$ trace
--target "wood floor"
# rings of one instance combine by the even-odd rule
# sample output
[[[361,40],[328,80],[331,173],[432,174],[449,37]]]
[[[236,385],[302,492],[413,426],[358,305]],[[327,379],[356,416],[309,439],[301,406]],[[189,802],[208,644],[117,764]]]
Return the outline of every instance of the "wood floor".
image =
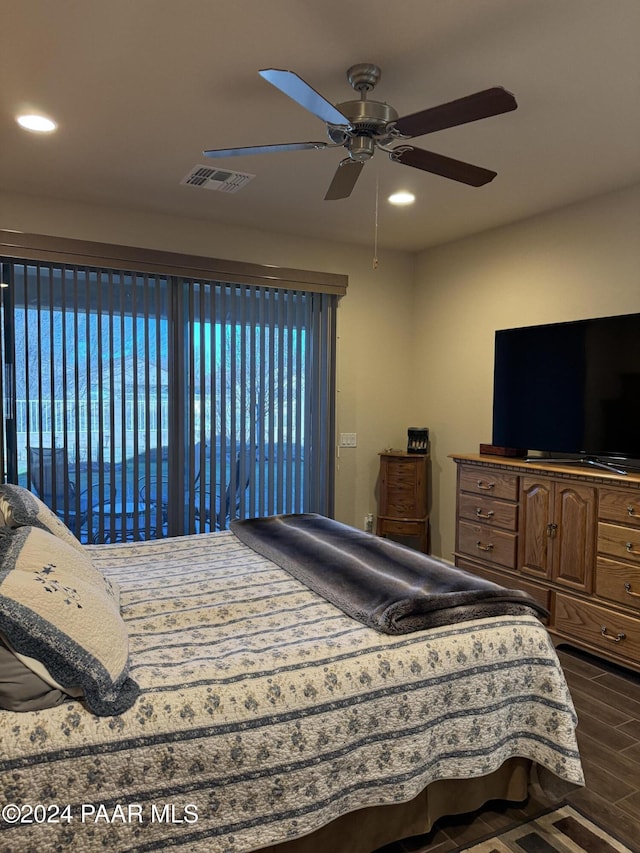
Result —
[[[594,818],[633,849],[640,851],[640,676],[565,646],[557,649],[579,718],[578,739],[587,785],[567,798],[584,813]],[[440,820],[428,834],[384,847],[376,853],[445,853],[473,843],[476,840],[501,831],[541,812],[547,804],[531,799],[521,808],[497,804],[469,815]]]

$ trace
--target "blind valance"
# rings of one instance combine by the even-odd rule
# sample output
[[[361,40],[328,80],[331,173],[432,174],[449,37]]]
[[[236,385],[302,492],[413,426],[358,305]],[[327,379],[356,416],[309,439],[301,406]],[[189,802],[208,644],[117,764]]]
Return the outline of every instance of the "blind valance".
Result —
[[[124,269],[141,273],[217,281],[331,294],[340,297],[346,295],[348,276],[341,274],[304,270],[157,250],[12,231],[0,229],[0,256],[53,263]]]

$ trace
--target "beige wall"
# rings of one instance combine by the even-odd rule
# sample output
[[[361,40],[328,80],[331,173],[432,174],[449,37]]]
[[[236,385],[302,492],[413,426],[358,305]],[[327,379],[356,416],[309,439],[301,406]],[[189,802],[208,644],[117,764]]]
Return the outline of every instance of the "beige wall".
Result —
[[[414,384],[419,390],[410,407],[410,419],[430,426],[432,443],[432,543],[434,553],[451,560],[454,547],[455,465],[448,457],[449,453],[477,452],[480,442],[491,442],[494,333],[495,329],[640,311],[640,186],[577,204],[422,253],[417,260],[415,300]]]
[[[386,446],[404,447],[407,425],[429,425],[432,444],[432,552],[450,560],[454,547],[455,467],[447,455],[453,452],[476,452],[480,442],[490,442],[494,330],[500,328],[640,310],[640,186],[545,214],[418,254],[381,252],[379,269],[372,271],[372,249],[296,238],[280,234],[141,213],[0,194],[0,228],[159,248],[218,257],[348,274],[350,288],[339,309],[337,431],[358,433],[358,448],[340,450],[336,478],[336,518],[361,527],[365,513],[376,511],[375,494],[379,451]]]
[[[389,446],[402,447],[406,439],[410,397],[410,373],[414,256],[398,252],[379,252],[379,267],[375,272],[372,267],[372,248],[294,238],[280,234],[103,207],[64,203],[56,200],[0,193],[0,228],[212,256],[220,258],[346,274],[350,277],[347,295],[341,300],[338,316],[337,432],[356,432],[358,444],[355,449],[340,449],[336,475],[336,518],[360,527],[367,512],[375,512],[375,493],[379,450]]]

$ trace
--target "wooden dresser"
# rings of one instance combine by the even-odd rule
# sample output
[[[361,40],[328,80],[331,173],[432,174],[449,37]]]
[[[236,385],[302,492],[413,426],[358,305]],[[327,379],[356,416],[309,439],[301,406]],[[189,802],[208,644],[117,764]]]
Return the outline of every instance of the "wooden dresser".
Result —
[[[457,521],[455,565],[506,586],[526,590],[550,610],[549,629],[556,643],[566,642],[640,672],[640,474],[620,475],[593,468],[474,455],[453,455],[457,468]]]
[[[380,467],[378,497],[378,511],[376,533],[380,536],[416,537],[419,549],[425,553],[429,552],[429,525],[427,496],[429,454],[411,454],[401,451],[385,451],[380,454]]]

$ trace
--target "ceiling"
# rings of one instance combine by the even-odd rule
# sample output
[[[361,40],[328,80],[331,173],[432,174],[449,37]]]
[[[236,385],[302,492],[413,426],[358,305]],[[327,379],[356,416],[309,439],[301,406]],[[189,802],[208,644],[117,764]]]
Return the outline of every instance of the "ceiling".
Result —
[[[633,0],[371,0],[365,3],[346,0],[48,0],[2,0],[0,11],[0,190],[235,224],[270,231],[371,245],[377,217],[379,247],[415,251],[640,182],[640,2]],[[358,98],[345,79],[348,66],[369,61],[382,67],[382,77],[371,98],[390,103],[402,116],[500,84],[517,98],[518,110],[414,139],[417,146],[498,171],[494,182],[478,189],[395,163],[380,151],[367,163],[350,199],[323,201],[344,149],[274,153],[213,161],[202,157],[202,149],[327,139],[324,124],[258,76],[258,69],[272,67],[295,71],[332,103]],[[179,183],[198,163],[256,175],[237,194],[211,191]],[[26,106],[48,113],[59,122],[59,131],[46,137],[27,133],[15,125],[14,116]],[[409,208],[392,208],[385,200],[396,189],[412,190],[418,200]]]

